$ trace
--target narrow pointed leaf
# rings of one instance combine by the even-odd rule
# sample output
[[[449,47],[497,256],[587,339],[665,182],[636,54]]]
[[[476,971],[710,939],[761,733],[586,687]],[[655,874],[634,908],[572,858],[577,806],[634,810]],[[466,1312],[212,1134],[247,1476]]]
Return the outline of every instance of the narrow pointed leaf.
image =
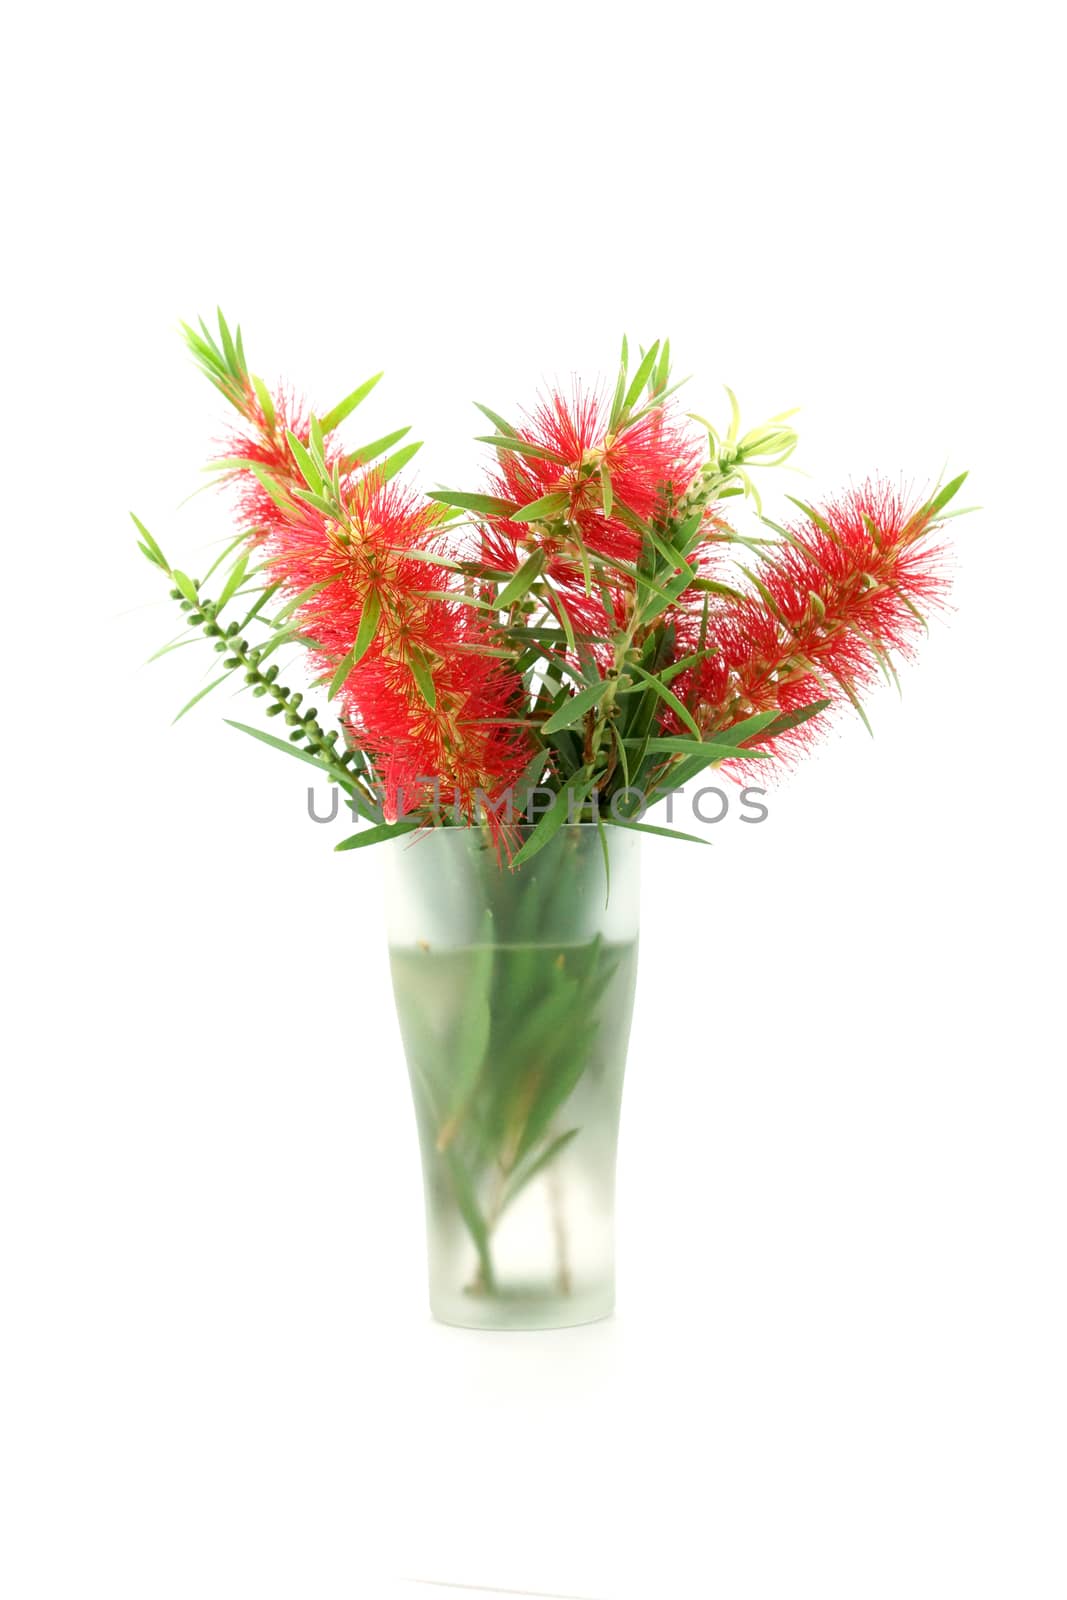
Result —
[[[583,801],[590,783],[586,780],[576,783],[570,783],[557,793],[552,804],[539,819],[532,832],[512,859],[511,864],[512,870],[523,864],[547,845],[567,819],[570,807],[570,797],[575,794]]]
[[[379,455],[387,451],[410,432],[410,424],[387,434],[360,447],[343,458],[343,469],[347,472],[367,465]]]
[[[150,556],[161,569],[169,574],[171,570],[159,545],[150,532],[135,514],[131,512],[130,515],[142,538]]]
[[[240,557],[232,569],[220,594],[216,608],[216,614],[221,611],[236,592],[240,586],[246,573],[250,557],[247,552]]]
[[[418,651],[413,651],[408,662],[409,667],[416,684],[424,700],[431,710],[436,708],[437,698],[430,665],[424,656]]]
[[[300,471],[309,489],[316,493],[321,492],[322,476],[305,445],[292,430],[287,430],[287,437],[290,449]]]
[[[444,505],[471,511],[479,515],[513,517],[516,510],[515,503],[495,496],[446,490],[439,490],[428,493],[427,498]]]
[[[423,441],[414,441],[388,456],[375,471],[379,479],[383,483],[388,482],[408,464],[422,447]]]
[[[250,530],[240,534],[226,545],[220,554],[211,565],[205,574],[203,581],[205,585],[214,573],[230,555],[254,530]]]
[[[674,712],[690,731],[696,740],[702,740],[702,735],[700,729],[689,710],[677,696],[670,690],[662,680],[634,663],[628,670],[635,672],[662,701]]]
[[[608,826],[615,826],[648,833],[664,837],[710,846],[712,841],[705,838],[663,826],[623,819],[612,818]]]
[[[565,464],[565,458],[558,452],[530,441],[514,436],[499,434],[484,436],[475,436],[476,442],[482,442],[492,445],[500,451],[508,451],[522,455],[544,460],[561,465]]]
[[[251,379],[252,385],[261,409],[266,426],[269,431],[273,430],[276,415],[274,401],[267,387],[261,378],[252,373]]]
[[[608,680],[601,680],[567,699],[542,726],[542,733],[550,734],[573,725],[580,720],[589,711],[595,708],[604,697],[610,686]]]
[[[517,437],[516,430],[503,418],[490,408],[479,402],[474,402],[475,405],[500,433],[512,437]]]
[[[512,513],[511,520],[521,523],[527,523],[553,516],[569,508],[571,497],[569,491],[556,491],[545,495]]]
[[[308,586],[292,597],[282,606],[274,616],[273,621],[275,626],[281,623],[300,607],[324,589],[339,580],[339,575],[335,575]]]
[[[614,501],[611,476],[606,466],[602,464],[599,470],[602,494],[602,506],[605,517],[610,517]]]
[[[525,596],[542,572],[545,562],[543,551],[536,551],[520,567],[496,598],[496,608],[500,610],[508,609],[519,600]]]
[[[204,687],[185,704],[173,719],[173,724],[179,720],[211,691],[227,680],[231,673],[226,672]]]
[[[821,699],[807,706],[782,714],[766,725],[753,737],[760,742],[769,741],[798,726],[827,709],[833,703],[828,699]]]
[[[351,651],[345,656],[334,673],[329,686],[328,699],[333,699],[370,646],[376,634],[381,611],[380,595],[373,589],[368,594],[363,606],[357,636]]]
[[[339,783],[341,787],[348,789],[350,785],[340,782],[339,778],[324,761],[310,752],[302,749],[292,743],[259,729],[228,718],[224,720],[228,726],[243,732],[267,746],[292,756],[317,768]]]
[[[334,847],[338,853],[369,846],[408,834],[420,828],[423,824],[418,821],[406,821],[406,822],[386,823],[363,829],[343,840]]]
[[[645,354],[626,393],[623,405],[623,413],[628,412],[636,402],[645,386],[654,367],[659,350],[659,341],[656,341],[650,349]]]
[[[669,379],[670,361],[670,341],[668,337],[663,343],[653,380],[653,393],[657,394],[665,389]]]
[[[175,584],[179,589],[186,600],[193,606],[198,608],[200,604],[198,593],[191,580],[185,573],[175,569],[172,574]]]
[[[320,418],[324,435],[330,434],[350,415],[373,390],[384,374],[380,372],[367,380]]]
[[[531,1164],[513,1175],[497,1215],[501,1217],[530,1181],[558,1157],[580,1131],[580,1128],[571,1128],[552,1140]]]
[[[236,348],[221,308],[217,307],[217,317],[224,355],[230,371],[236,375],[240,373],[240,364],[238,360]]]
[[[292,501],[270,473],[258,463],[252,463],[250,469],[261,485],[278,507],[289,514],[294,510]]]
[[[677,737],[662,737],[647,740],[647,750],[651,753],[676,754],[702,760],[705,765],[728,759],[737,759],[740,750],[735,744],[718,741],[695,741]],[[752,750],[743,750],[745,758],[766,759],[768,753]],[[637,741],[627,741],[633,745]]]
[[[935,514],[950,502],[966,480],[968,473],[965,471],[952,480],[940,490],[930,502],[928,507],[930,514]]]

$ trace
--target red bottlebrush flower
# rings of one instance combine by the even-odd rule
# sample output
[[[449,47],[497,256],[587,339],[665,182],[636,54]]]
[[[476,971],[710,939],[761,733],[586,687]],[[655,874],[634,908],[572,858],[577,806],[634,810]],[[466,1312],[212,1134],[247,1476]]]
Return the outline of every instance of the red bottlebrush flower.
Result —
[[[300,620],[329,655],[344,657],[352,648],[367,599],[373,594],[380,605],[383,635],[394,635],[400,627],[399,615],[404,601],[408,610],[425,611],[420,595],[442,587],[440,570],[427,561],[411,559],[409,553],[428,554],[439,532],[439,512],[395,481],[385,483],[374,473],[343,482],[344,522],[333,519],[299,501],[291,517],[275,520],[266,537],[265,554],[271,574],[289,596],[322,585],[299,609]]]
[[[305,404],[288,390],[280,389],[270,399],[270,412],[266,412],[259,398],[250,387],[242,410],[247,426],[233,431],[226,437],[220,459],[254,463],[266,473],[282,491],[287,501],[293,499],[293,490],[306,488],[287,435],[291,431],[306,447],[310,432],[310,416]],[[263,539],[269,532],[286,524],[290,513],[280,505],[251,467],[244,467],[227,474],[227,480],[236,485],[238,512],[257,542]],[[339,446],[327,440],[326,460],[331,469],[340,456]]]
[[[289,597],[311,591],[295,612],[302,631],[316,642],[310,657],[329,676],[353,649],[368,602],[375,603],[377,622],[373,639],[340,688],[338,705],[342,717],[380,769],[389,819],[430,800],[473,816],[480,791],[492,800],[518,776],[530,755],[514,724],[521,684],[493,654],[488,628],[460,599],[446,598],[454,574],[422,558],[433,554],[440,535],[441,510],[397,483],[372,474],[342,479],[343,517],[333,518],[296,498],[284,511],[275,506],[260,540],[269,573]],[[416,666],[424,666],[432,678],[434,704],[430,706]]]
[[[358,666],[342,692],[342,710],[360,744],[377,758],[385,792],[385,813],[390,820],[426,804],[473,818],[480,802],[493,802],[517,780],[530,757],[528,741],[518,723],[522,717],[522,682],[506,662],[484,652],[492,643],[485,624],[463,608],[439,601],[427,630],[434,640],[433,680],[435,705],[431,706],[413,683],[402,661],[378,649]]]
[[[704,618],[692,608],[676,613],[677,659],[704,646],[712,653],[678,678],[673,686],[706,735],[727,728],[756,713],[773,709],[786,714],[825,698],[853,703],[895,653],[908,657],[923,626],[921,608],[941,605],[947,589],[940,547],[926,541],[936,522],[925,504],[910,505],[887,484],[869,482],[827,505],[804,525],[789,528],[790,541],[781,543],[757,573],[759,591],[735,600],[716,598]],[[820,716],[783,735],[786,747],[806,744],[824,718]]]
[[[701,447],[668,404],[657,405],[613,433],[609,432],[609,411],[600,395],[583,390],[576,382],[569,400],[556,391],[541,403],[518,431],[518,437],[545,455],[500,450],[498,473],[492,477],[492,492],[521,506],[562,491],[569,496],[568,508],[559,516],[559,535],[546,535],[543,527],[494,518],[499,530],[518,547],[533,543],[545,548],[550,557],[575,562],[575,537],[566,530],[569,523],[591,552],[619,561],[634,561],[640,550],[640,538],[621,513],[627,510],[644,521],[656,512],[668,487],[683,490],[691,480],[701,457]],[[606,502],[604,481],[611,483]]]

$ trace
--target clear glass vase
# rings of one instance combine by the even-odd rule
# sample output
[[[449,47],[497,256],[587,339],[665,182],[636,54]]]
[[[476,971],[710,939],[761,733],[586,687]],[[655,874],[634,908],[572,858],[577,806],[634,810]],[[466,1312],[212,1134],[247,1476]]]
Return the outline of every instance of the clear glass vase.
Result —
[[[440,1322],[475,1328],[525,1329],[563,1327],[607,1317],[614,1306],[614,1180],[619,1111],[637,968],[640,835],[617,827],[576,824],[565,826],[534,858],[516,870],[501,865],[491,842],[479,828],[440,827],[391,842],[387,848],[387,915],[393,988],[411,1079],[424,1171],[431,1310]]]

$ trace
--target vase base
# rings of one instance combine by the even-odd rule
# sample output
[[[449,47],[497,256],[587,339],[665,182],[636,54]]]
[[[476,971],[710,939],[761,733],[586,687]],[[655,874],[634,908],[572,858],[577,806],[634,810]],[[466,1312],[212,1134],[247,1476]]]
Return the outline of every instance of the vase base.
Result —
[[[435,1321],[448,1326],[485,1331],[542,1331],[587,1325],[612,1317],[614,1310],[614,1293],[540,1294],[517,1290],[497,1292],[491,1295],[468,1293],[444,1296],[434,1295],[431,1299],[431,1311]]]

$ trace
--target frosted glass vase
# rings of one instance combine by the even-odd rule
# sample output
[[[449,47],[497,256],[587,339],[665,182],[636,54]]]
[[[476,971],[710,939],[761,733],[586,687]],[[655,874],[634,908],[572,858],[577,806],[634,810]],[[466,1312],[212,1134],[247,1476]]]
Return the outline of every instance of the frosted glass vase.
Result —
[[[411,1081],[423,1163],[431,1309],[438,1321],[487,1329],[538,1329],[576,1325],[610,1315],[614,1305],[614,1181],[620,1105],[637,967],[640,836],[623,828],[567,825],[536,856],[515,871],[502,865],[482,830],[443,826],[391,842],[386,848],[387,914],[392,980]]]

